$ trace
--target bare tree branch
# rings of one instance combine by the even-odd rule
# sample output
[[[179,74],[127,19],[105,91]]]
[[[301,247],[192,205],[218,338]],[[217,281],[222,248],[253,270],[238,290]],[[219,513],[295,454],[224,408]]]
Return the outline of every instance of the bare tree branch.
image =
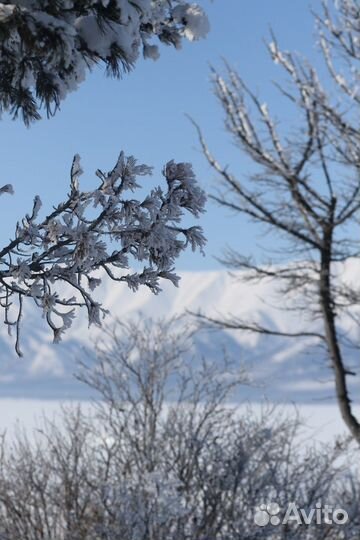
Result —
[[[126,158],[122,152],[113,170],[108,173],[97,171],[100,183],[94,191],[84,192],[80,190],[79,179],[82,172],[78,155],[74,159],[71,171],[70,191],[65,202],[61,203],[42,221],[38,219],[41,206],[40,197],[35,197],[32,212],[17,224],[15,238],[0,251],[0,292],[5,324],[16,329],[16,351],[20,356],[20,324],[24,299],[32,299],[41,310],[53,333],[55,342],[60,340],[63,332],[71,326],[76,308],[83,307],[87,313],[89,324],[99,324],[106,313],[93,295],[93,291],[101,282],[101,269],[111,280],[126,283],[134,292],[143,284],[156,294],[160,291],[159,280],[166,279],[177,285],[179,279],[174,270],[174,264],[179,254],[189,246],[193,249],[203,248],[205,241],[201,228],[195,226],[186,228],[180,226],[183,214],[188,212],[196,217],[204,210],[205,194],[197,184],[190,164],[169,162],[164,169],[165,189],[158,187],[154,189],[142,200],[127,197],[128,192],[133,193],[139,186],[136,178],[151,174],[151,168],[144,165],[138,165],[133,157]],[[144,267],[137,272],[129,270],[130,265],[136,263]]]
[[[360,443],[360,421],[354,416],[347,378],[355,373],[349,368],[344,347],[345,339],[340,328],[339,317],[352,314],[360,299],[360,286],[356,283],[348,283],[341,276],[341,264],[359,257],[360,247],[358,226],[360,222],[360,132],[358,124],[360,97],[359,89],[360,61],[360,7],[355,0],[338,0],[333,11],[324,0],[322,14],[316,16],[322,55],[331,77],[324,86],[316,69],[307,61],[289,52],[281,50],[274,35],[268,49],[272,59],[285,73],[290,85],[277,85],[281,93],[297,111],[299,122],[289,137],[271,115],[267,104],[262,102],[233,69],[226,65],[225,77],[213,69],[214,91],[224,112],[226,128],[237,145],[260,169],[245,179],[240,179],[219,163],[209,149],[198,125],[193,120],[205,159],[218,175],[220,187],[212,197],[219,205],[246,216],[259,225],[267,225],[267,231],[280,234],[286,241],[281,264],[262,264],[233,250],[228,251],[224,259],[228,267],[243,270],[243,279],[252,281],[270,279],[282,285],[278,291],[284,298],[296,289],[299,297],[292,308],[322,320],[323,334],[307,328],[292,332],[283,332],[234,317],[209,317],[203,314],[197,314],[202,324],[287,338],[313,337],[327,347],[327,352],[333,372],[337,401],[344,421],[355,440]],[[279,305],[287,308],[279,295]]]

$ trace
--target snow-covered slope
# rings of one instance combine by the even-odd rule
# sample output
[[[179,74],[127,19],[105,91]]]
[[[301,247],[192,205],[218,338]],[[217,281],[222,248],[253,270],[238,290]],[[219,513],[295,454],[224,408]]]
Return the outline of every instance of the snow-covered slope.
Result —
[[[144,317],[170,316],[181,313],[188,308],[194,311],[201,310],[209,315],[220,314],[225,315],[232,314],[257,321],[282,331],[294,331],[306,326],[313,331],[318,328],[319,322],[302,321],[299,315],[277,308],[273,283],[256,284],[240,283],[224,271],[208,272],[183,272],[179,289],[165,282],[163,293],[155,297],[147,288],[134,294],[124,286],[105,280],[98,291],[98,297],[114,316],[124,318],[142,313]],[[304,401],[322,400],[333,397],[333,384],[325,353],[314,344],[313,338],[295,340],[254,335],[238,332],[219,331],[215,332],[201,332],[195,344],[199,353],[215,360],[226,346],[229,355],[236,361],[246,366],[257,388],[244,388],[238,395],[239,400],[249,397],[259,399],[264,395],[273,400]],[[84,358],[83,346],[88,346],[99,330],[95,328],[88,330],[85,316],[76,320],[60,345],[52,345],[50,334],[38,310],[29,304],[24,315],[22,334],[22,348],[25,356],[19,360],[13,349],[13,339],[8,336],[5,328],[0,328],[0,397],[80,398],[89,396],[88,389],[73,379],[72,375],[76,368],[76,358]],[[357,265],[352,264],[342,270],[349,278],[359,276]],[[352,351],[350,360],[354,365],[358,363],[356,351]],[[358,395],[360,376],[353,383]],[[358,332],[357,328],[347,327],[352,332]]]

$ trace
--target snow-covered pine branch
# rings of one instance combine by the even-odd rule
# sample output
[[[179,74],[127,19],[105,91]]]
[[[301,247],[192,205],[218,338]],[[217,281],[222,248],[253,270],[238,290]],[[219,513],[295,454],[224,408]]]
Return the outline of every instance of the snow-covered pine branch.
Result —
[[[126,157],[121,153],[113,170],[105,174],[99,170],[95,173],[100,181],[96,189],[88,192],[81,191],[78,178],[82,173],[79,156],[75,156],[72,166],[70,190],[66,200],[60,204],[42,221],[37,219],[42,201],[36,196],[31,213],[17,224],[15,238],[0,251],[0,304],[4,311],[4,321],[10,330],[14,325],[16,329],[16,351],[20,356],[20,325],[25,297],[32,299],[41,310],[54,335],[54,342],[60,341],[63,332],[70,327],[78,307],[86,307],[89,323],[99,324],[105,311],[93,297],[92,292],[100,283],[97,270],[101,271],[115,281],[123,282],[136,291],[140,285],[147,285],[155,294],[160,291],[159,278],[168,279],[176,285],[179,279],[174,272],[174,264],[179,254],[190,245],[192,249],[203,249],[205,242],[201,227],[182,228],[181,221],[186,211],[196,217],[204,211],[205,195],[198,185],[190,164],[168,162],[163,171],[167,188],[156,187],[142,201],[126,197],[138,188],[137,177],[151,174],[152,169],[145,165],[139,165],[133,157]],[[61,296],[58,289],[59,284],[70,286],[73,296]],[[12,193],[12,185],[7,185],[0,189],[0,193]],[[131,272],[130,265],[140,265],[143,269],[138,272]]]
[[[20,111],[26,124],[41,117],[39,111],[44,104],[48,115],[56,112],[62,99],[83,81],[88,70],[98,63],[104,64],[108,74],[119,76],[133,67],[142,51],[145,58],[156,59],[159,55],[158,45],[152,42],[154,38],[180,49],[183,37],[192,41],[205,36],[209,29],[208,19],[200,6],[180,0],[25,0],[12,0],[0,3],[0,110],[6,110],[16,117]]]

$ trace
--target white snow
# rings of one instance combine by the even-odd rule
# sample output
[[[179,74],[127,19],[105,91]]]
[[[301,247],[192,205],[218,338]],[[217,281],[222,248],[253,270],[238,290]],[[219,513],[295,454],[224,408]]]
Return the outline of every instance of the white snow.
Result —
[[[206,37],[210,29],[209,21],[201,7],[196,4],[187,4],[176,6],[173,11],[173,18],[179,22],[186,20],[186,25],[184,31],[184,35],[188,40],[193,41]]]
[[[210,316],[235,316],[269,326],[275,330],[290,331],[304,329],[321,330],[321,320],[307,320],[295,313],[282,310],[281,298],[276,297],[274,284],[269,282],[258,284],[240,283],[224,271],[182,272],[179,288],[166,281],[162,281],[163,292],[155,296],[146,286],[134,293],[124,284],[105,280],[95,289],[94,294],[110,312],[114,318],[141,317],[169,317],[181,314],[187,309],[196,312],[200,310]],[[196,346],[198,353],[215,360],[225,347],[233,360],[246,367],[257,388],[241,391],[238,396],[239,401],[248,397],[259,400],[263,397],[282,402],[297,401],[304,403],[334,404],[334,391],[331,371],[324,351],[317,347],[313,339],[282,339],[235,331],[200,333]],[[25,395],[31,397],[64,397],[68,396],[79,397],[79,389],[72,386],[72,374],[76,369],[76,359],[84,355],[83,348],[90,346],[92,341],[101,334],[101,328],[93,327],[89,330],[85,313],[74,320],[71,328],[64,334],[63,343],[59,345],[52,344],[52,337],[40,313],[27,301],[23,318],[22,339],[24,358],[19,362],[13,350],[13,338],[8,337],[5,326],[0,327],[0,349],[2,353],[2,361],[0,365],[0,396]],[[360,272],[360,263],[352,260],[344,269],[344,277],[357,279]],[[346,318],[340,321],[341,328],[351,331],[352,337],[359,337],[359,329]],[[360,381],[358,376],[350,379],[353,397],[359,396]],[[351,366],[356,368],[357,352],[349,350],[346,354]],[[104,322],[112,325],[113,319],[109,316]],[[36,381],[42,384],[41,388],[35,386]]]
[[[77,405],[79,402],[74,401],[56,400],[19,399],[0,399],[0,433],[6,432],[11,437],[15,430],[20,427],[24,427],[29,434],[40,425],[44,415],[48,418],[60,418],[61,410],[64,405]],[[303,404],[296,407],[296,411],[304,423],[299,433],[302,444],[313,441],[323,443],[332,441],[336,437],[347,433],[336,405],[322,405],[324,404],[312,405]],[[281,407],[281,413],[290,416],[295,414],[295,407],[291,405]],[[248,413],[248,404],[238,405],[238,411],[240,415]],[[91,402],[85,401],[81,401],[81,406],[85,411],[89,411],[91,407]],[[255,414],[261,414],[261,405],[252,403],[252,409]],[[355,412],[360,416],[360,407],[355,407]]]

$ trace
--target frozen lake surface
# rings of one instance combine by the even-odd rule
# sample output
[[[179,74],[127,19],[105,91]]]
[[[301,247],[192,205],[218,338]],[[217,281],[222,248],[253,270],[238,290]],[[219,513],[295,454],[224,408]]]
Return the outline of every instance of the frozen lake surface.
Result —
[[[0,399],[0,429],[2,433],[5,429],[10,436],[16,426],[24,427],[29,433],[41,422],[41,418],[45,415],[51,418],[56,417],[61,411],[61,405],[76,404],[80,402],[72,401],[41,400],[29,399]],[[295,407],[303,421],[304,425],[301,431],[302,439],[307,440],[313,440],[321,442],[329,442],[335,437],[347,433],[336,404],[302,404]],[[294,405],[281,405],[279,411],[286,415],[293,415],[295,411]],[[247,406],[243,405],[239,405],[239,410],[240,414],[246,414],[247,410]],[[90,402],[84,401],[80,401],[81,405],[87,410],[90,406]],[[261,406],[255,403],[252,406],[256,412],[260,412]],[[355,411],[360,417],[360,407],[358,406]]]

